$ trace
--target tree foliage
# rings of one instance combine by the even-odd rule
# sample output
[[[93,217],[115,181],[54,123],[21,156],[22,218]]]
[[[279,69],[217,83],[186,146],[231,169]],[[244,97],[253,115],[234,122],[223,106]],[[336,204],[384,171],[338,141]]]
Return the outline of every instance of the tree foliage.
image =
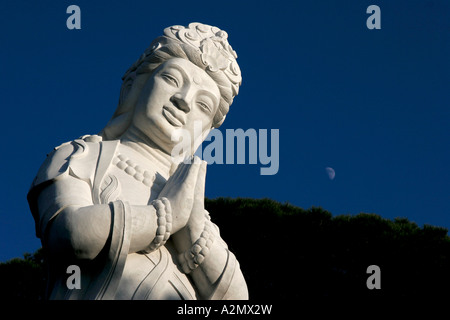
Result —
[[[267,199],[238,199],[220,198],[213,200],[207,200],[206,205],[213,219],[220,227],[221,235],[238,258],[249,288],[250,298],[287,299],[307,297],[345,296],[360,297],[364,296],[411,297],[439,294],[450,287],[450,239],[445,228],[426,225],[422,228],[404,218],[389,220],[375,214],[365,214],[332,216],[327,210],[315,207],[306,210],[287,204],[283,204]],[[369,265],[378,265],[381,270],[381,290],[369,290],[366,285],[367,278],[371,275],[366,273]]]
[[[428,225],[421,227],[405,218],[385,219],[375,214],[340,215],[336,216],[321,208],[313,207],[307,210],[268,199],[220,198],[212,200],[207,198],[205,205],[215,223],[220,227],[221,235],[237,257],[247,282],[251,299],[296,299],[306,297],[384,297],[393,298],[437,295],[450,287],[450,240],[447,229]],[[42,298],[45,278],[43,252],[41,248],[34,254],[25,254],[23,259],[15,259],[0,264],[0,278],[2,282],[2,298],[33,300]],[[381,270],[381,290],[369,290],[365,284],[369,275],[366,271],[369,265],[378,265]]]
[[[2,289],[0,292],[0,300],[39,300],[44,297],[45,289],[45,267],[44,252],[42,247],[32,254],[28,253],[23,254],[23,259],[19,258],[15,258],[3,263],[0,263],[0,281]]]

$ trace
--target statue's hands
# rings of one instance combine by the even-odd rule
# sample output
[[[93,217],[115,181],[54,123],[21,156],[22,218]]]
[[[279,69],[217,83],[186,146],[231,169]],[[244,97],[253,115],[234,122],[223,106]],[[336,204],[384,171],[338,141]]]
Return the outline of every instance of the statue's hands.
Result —
[[[197,167],[195,178],[195,185],[192,186],[192,203],[190,207],[189,216],[185,225],[177,233],[172,236],[173,241],[176,248],[180,253],[190,249],[193,243],[198,240],[204,228],[205,222],[204,196],[205,188],[206,169],[207,163],[204,161],[198,161],[198,163],[190,165]],[[194,174],[194,170],[192,170],[191,174]],[[173,212],[175,212],[174,208]]]
[[[160,193],[158,198],[166,197],[170,202],[172,210],[172,233],[176,232],[185,226],[189,219],[194,205],[194,195],[199,171],[201,164],[199,160],[195,161],[191,161],[191,164],[180,163],[172,176],[168,180],[166,184]]]
[[[187,224],[190,234],[196,239],[200,234],[203,230],[205,219],[205,210],[204,206],[206,173],[207,165],[207,161],[201,161],[200,167],[198,171],[194,193],[194,200],[191,214]]]

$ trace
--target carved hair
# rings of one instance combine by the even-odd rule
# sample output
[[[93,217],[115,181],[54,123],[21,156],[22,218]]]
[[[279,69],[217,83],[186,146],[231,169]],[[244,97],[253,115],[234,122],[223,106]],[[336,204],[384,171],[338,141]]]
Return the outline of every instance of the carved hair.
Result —
[[[242,81],[240,69],[236,61],[237,55],[227,41],[228,36],[226,32],[214,27],[198,23],[191,23],[187,28],[180,26],[167,27],[164,31],[164,35],[155,39],[136,62],[130,67],[122,78],[123,82],[121,89],[118,107],[112,118],[100,134],[107,140],[117,139],[130,125],[134,110],[140,91],[151,74],[163,63],[173,58],[182,58],[188,60],[205,71],[216,83],[219,89],[221,96],[218,109],[213,120],[213,127],[217,128],[223,123],[235,96],[237,95]]]

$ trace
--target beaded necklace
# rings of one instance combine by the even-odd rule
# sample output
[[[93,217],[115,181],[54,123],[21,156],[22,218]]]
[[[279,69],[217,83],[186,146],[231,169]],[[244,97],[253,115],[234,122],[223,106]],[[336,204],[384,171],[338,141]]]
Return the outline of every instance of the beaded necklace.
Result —
[[[155,179],[155,175],[150,173],[135,163],[127,157],[122,154],[118,154],[113,160],[113,165],[117,166],[119,169],[124,170],[128,174],[136,179],[137,181],[141,182],[148,187],[152,186]]]

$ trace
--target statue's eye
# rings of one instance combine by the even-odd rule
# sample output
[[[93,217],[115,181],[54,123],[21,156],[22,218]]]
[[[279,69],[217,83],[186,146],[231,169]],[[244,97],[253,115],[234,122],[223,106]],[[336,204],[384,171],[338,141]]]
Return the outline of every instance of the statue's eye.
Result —
[[[210,107],[207,103],[202,101],[198,101],[197,103],[199,107],[205,111],[205,112],[209,113],[211,112],[211,108]]]
[[[161,76],[166,82],[176,87],[179,87],[179,83],[178,79],[174,76],[168,73],[163,73]]]

